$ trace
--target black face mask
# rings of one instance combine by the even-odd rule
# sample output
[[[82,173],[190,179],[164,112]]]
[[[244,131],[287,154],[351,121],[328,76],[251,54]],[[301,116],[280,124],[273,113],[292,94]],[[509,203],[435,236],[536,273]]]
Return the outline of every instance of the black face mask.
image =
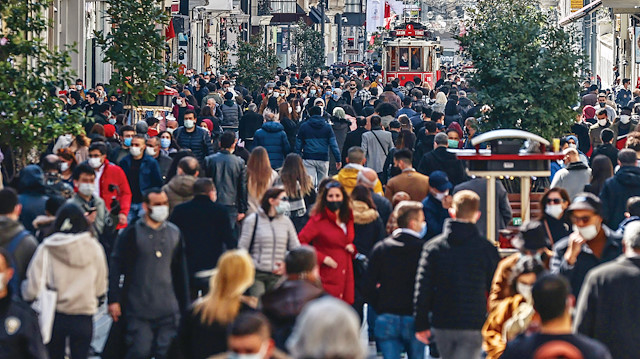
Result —
[[[607,105],[606,104],[605,102],[601,102],[600,104],[599,102],[600,107],[603,108]]]
[[[341,208],[342,204],[343,201],[327,201],[326,207],[332,212],[335,212]]]

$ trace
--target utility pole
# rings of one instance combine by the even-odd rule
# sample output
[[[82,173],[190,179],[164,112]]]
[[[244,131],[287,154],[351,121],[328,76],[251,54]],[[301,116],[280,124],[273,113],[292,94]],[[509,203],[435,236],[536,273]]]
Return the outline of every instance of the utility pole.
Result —
[[[343,41],[342,36],[342,14],[336,14],[337,28],[338,33],[337,36],[338,41],[337,44],[337,61],[340,62],[344,59],[342,54],[343,50],[342,41]]]
[[[325,0],[320,0],[319,5],[321,8],[321,19],[320,23],[321,25],[322,45],[323,54],[326,54],[325,49]]]

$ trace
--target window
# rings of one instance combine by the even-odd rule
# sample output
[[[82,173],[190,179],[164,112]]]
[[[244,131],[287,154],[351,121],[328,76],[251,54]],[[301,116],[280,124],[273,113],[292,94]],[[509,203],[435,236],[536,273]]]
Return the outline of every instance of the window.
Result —
[[[294,0],[271,0],[271,5],[272,13],[296,13],[296,1]]]
[[[362,0],[345,0],[345,13],[363,13],[363,11]]]

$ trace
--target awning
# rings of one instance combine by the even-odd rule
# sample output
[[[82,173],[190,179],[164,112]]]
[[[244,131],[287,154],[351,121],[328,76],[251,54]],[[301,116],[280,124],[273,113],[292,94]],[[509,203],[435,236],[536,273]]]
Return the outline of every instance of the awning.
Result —
[[[559,26],[565,26],[571,23],[588,15],[602,5],[602,0],[597,0],[590,3],[579,10],[564,18],[559,21]]]

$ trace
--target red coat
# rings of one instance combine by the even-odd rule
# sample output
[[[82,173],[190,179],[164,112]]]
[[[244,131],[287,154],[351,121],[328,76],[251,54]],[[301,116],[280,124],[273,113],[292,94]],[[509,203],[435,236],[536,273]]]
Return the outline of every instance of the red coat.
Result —
[[[353,244],[354,234],[354,224],[352,214],[347,225],[347,231],[346,235],[341,227],[337,225],[335,214],[326,209],[324,213],[317,214],[311,217],[308,222],[299,234],[300,243],[313,245],[316,250],[322,283],[325,291],[335,297],[343,300],[349,304],[353,304],[354,300],[354,290],[353,255],[346,251],[345,247],[349,244]],[[323,263],[326,256],[333,258],[338,264],[337,268],[331,268]]]
[[[119,201],[121,206],[120,213],[126,215],[128,215],[131,203],[132,195],[128,181],[124,172],[119,166],[112,164],[107,160],[105,160],[103,172],[100,178],[100,196],[105,202],[108,211],[111,209],[111,204],[114,196]],[[109,185],[112,184],[116,185],[118,189],[113,188],[113,191],[109,191]],[[124,228],[123,226],[118,225],[117,229]]]

